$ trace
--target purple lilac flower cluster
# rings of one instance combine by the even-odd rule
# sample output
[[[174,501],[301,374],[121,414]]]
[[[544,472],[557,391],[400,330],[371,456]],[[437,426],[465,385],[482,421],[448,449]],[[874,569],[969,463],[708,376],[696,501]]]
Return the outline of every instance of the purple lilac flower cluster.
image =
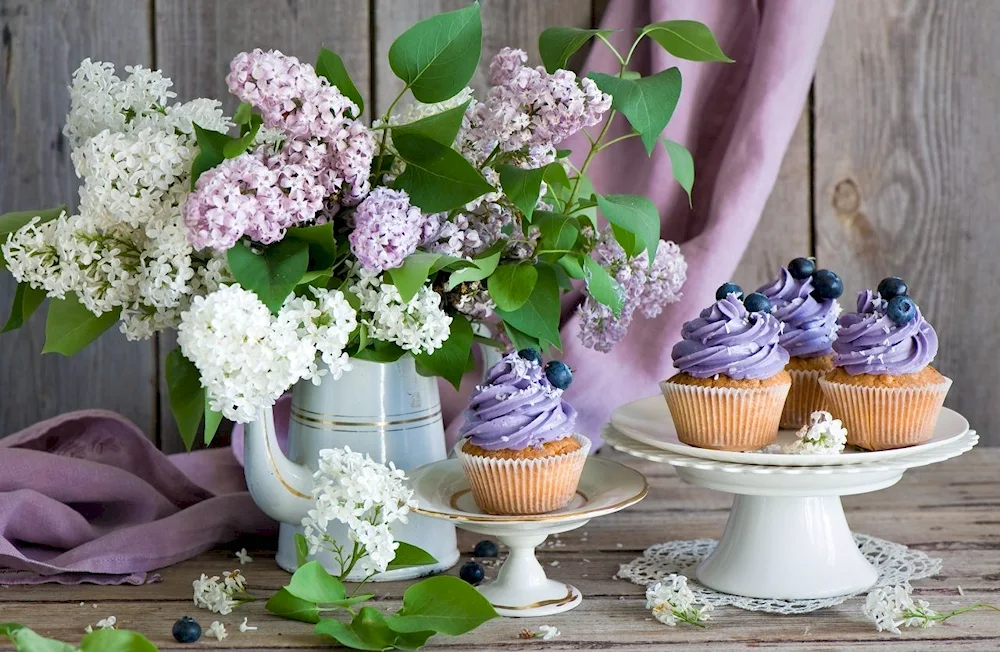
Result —
[[[379,187],[370,193],[358,207],[354,215],[355,227],[349,237],[352,251],[366,271],[377,273],[401,266],[405,258],[416,250],[421,236],[424,219],[419,208],[411,205],[407,192]]]

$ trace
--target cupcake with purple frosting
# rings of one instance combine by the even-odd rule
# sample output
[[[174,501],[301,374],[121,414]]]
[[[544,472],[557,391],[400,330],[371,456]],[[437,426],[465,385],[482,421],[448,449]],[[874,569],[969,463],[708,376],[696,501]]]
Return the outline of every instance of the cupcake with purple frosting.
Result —
[[[776,441],[782,408],[791,384],[790,375],[784,370],[790,356],[780,343],[783,326],[771,313],[772,307],[766,296],[756,292],[743,299],[742,290],[731,282],[719,287],[715,303],[701,312],[700,317],[684,324],[681,335],[683,339],[672,348],[672,358],[678,373],[660,384],[680,441],[696,447],[735,451],[755,450]]]
[[[545,513],[562,508],[573,499],[591,445],[589,439],[574,432],[577,412],[563,398],[563,392],[570,384],[572,376],[568,367],[560,361],[551,361],[543,368],[538,351],[527,349],[518,353],[509,353],[489,370],[483,383],[473,393],[460,434],[464,437],[456,449],[470,483],[476,504],[486,513],[517,515]]]
[[[819,382],[833,413],[848,427],[848,444],[870,450],[885,450],[921,444],[931,438],[951,381],[931,366],[938,349],[937,334],[908,295],[906,283],[895,276],[881,281],[877,293],[867,289],[858,295],[857,312],[842,315],[838,337],[833,346],[835,368]]]
[[[773,315],[785,325],[778,342],[789,352],[790,360],[786,368],[791,378],[791,387],[783,409],[780,424],[782,428],[798,428],[809,421],[812,412],[829,410],[818,382],[821,377],[833,369],[833,345],[838,327],[837,320],[842,310],[837,300],[843,294],[843,284],[839,277],[831,270],[817,269],[814,261],[807,258],[796,258],[780,270],[778,278],[772,283],[763,286],[757,290],[768,297],[774,307]]]

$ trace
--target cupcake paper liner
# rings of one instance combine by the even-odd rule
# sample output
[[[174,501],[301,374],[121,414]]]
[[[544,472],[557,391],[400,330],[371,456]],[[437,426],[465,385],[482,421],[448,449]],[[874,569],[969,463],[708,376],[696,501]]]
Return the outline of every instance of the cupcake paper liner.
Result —
[[[487,513],[497,515],[519,515],[540,514],[560,509],[570,502],[575,494],[584,465],[591,446],[590,439],[574,433],[573,438],[581,444],[580,448],[572,452],[548,457],[527,459],[503,459],[467,454],[462,449],[463,439],[455,448],[457,456],[462,463],[478,507]]]
[[[775,442],[784,403],[790,387],[788,383],[756,388],[728,388],[678,384],[668,381],[661,381],[660,386],[669,408],[680,442],[696,447],[730,451],[755,450]]]
[[[824,370],[809,370],[785,369],[791,375],[791,387],[785,402],[780,421],[780,428],[798,429],[802,426],[808,424],[811,415],[814,411],[823,410],[829,411],[827,400],[819,384],[819,380],[828,372]]]
[[[821,378],[819,383],[835,418],[841,419],[848,431],[847,444],[869,450],[886,450],[916,445],[927,441],[931,438],[945,398],[952,383],[952,379],[946,378],[942,383],[920,387],[903,387],[897,388],[869,387],[829,381]]]

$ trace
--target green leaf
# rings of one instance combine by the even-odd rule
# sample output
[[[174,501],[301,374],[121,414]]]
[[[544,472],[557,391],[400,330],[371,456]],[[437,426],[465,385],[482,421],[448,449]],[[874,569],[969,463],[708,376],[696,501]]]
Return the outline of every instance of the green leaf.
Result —
[[[250,146],[252,145],[262,123],[262,118],[257,114],[252,114],[249,125],[244,125],[245,129],[244,133],[238,138],[231,138],[223,145],[223,154],[226,159],[235,158],[247,152]]]
[[[695,176],[695,172],[693,158],[689,151],[682,145],[673,141],[667,139],[663,139],[663,143],[671,162],[673,175],[675,179],[687,193],[689,200],[689,206],[693,206],[692,199],[692,192]]]
[[[375,340],[373,346],[360,351],[353,357],[373,362],[386,363],[394,362],[407,353],[406,351],[394,343],[379,340]]]
[[[23,227],[36,217],[40,218],[39,223],[45,223],[55,219],[68,210],[66,205],[62,205],[54,208],[39,210],[18,211],[0,215],[0,243],[5,242],[8,234],[15,232]]]
[[[619,283],[599,263],[589,256],[584,256],[584,263],[585,274],[588,292],[597,301],[610,308],[616,317],[620,316],[624,301],[624,293]]]
[[[586,29],[567,27],[552,27],[543,30],[539,37],[538,47],[540,55],[547,72],[552,73],[559,69],[565,68],[568,60],[571,56],[592,38],[598,35],[607,36],[615,30]]]
[[[564,190],[569,189],[571,185],[566,170],[563,165],[557,162],[552,162],[545,167],[544,181],[550,186]]]
[[[204,413],[204,442],[206,446],[211,444],[217,432],[222,419],[222,414],[210,408],[210,400],[206,392],[205,396]]]
[[[316,624],[319,620],[319,609],[316,603],[300,599],[288,592],[287,588],[282,588],[269,599],[265,606],[267,611],[282,618]]]
[[[219,165],[226,159],[225,152],[226,144],[234,139],[226,134],[204,129],[195,123],[193,126],[195,131],[199,152],[192,163],[191,178],[191,190],[195,189],[197,180],[201,174]]]
[[[26,283],[19,283],[16,288],[9,318],[0,332],[7,332],[15,330],[21,327],[44,301],[47,295],[44,290],[34,288]]]
[[[538,245],[538,252],[550,251],[555,253],[539,253],[540,258],[554,262],[564,256],[566,251],[573,248],[578,238],[580,229],[578,220],[572,217],[547,211],[538,211],[534,224],[540,231],[540,237]]]
[[[438,563],[436,559],[426,551],[414,545],[404,542],[399,542],[395,556],[388,566],[388,569],[403,568],[427,565]]]
[[[294,540],[296,552],[297,566],[300,567],[306,563],[309,552],[309,547],[308,542],[302,533],[296,533],[294,536]]]
[[[333,275],[333,271],[330,269],[323,269],[319,270],[306,272],[296,285],[299,286],[311,285],[317,287],[324,287],[329,280]]]
[[[512,343],[513,349],[518,351],[523,349],[530,348],[543,352],[543,346],[537,338],[528,335],[505,322],[504,329]]]
[[[506,345],[498,340],[481,335],[476,334],[474,337],[474,342],[480,344],[480,345],[502,350],[506,349]]]
[[[349,99],[358,106],[358,114],[352,117],[358,118],[364,110],[364,101],[361,94],[353,82],[340,56],[328,49],[322,48],[318,56],[315,68],[317,74],[327,79],[331,85],[335,86]]]
[[[340,621],[329,619],[323,619],[315,627],[315,633],[332,637],[345,647],[362,650],[374,650],[378,651],[391,649],[396,635],[388,626],[382,613],[372,607],[362,607],[349,625]]]
[[[649,265],[653,262],[659,242],[660,224],[658,211],[652,201],[645,197],[630,195],[599,195],[597,199],[600,209],[614,229],[616,238],[629,256],[636,256],[645,248],[649,254]]]
[[[337,244],[334,232],[334,225],[331,221],[325,224],[300,227],[294,227],[287,230],[285,238],[306,242],[309,246],[309,254],[312,267],[317,269],[330,268],[334,263],[337,256]]]
[[[328,573],[318,561],[310,561],[297,568],[285,590],[293,596],[309,602],[326,603],[342,600],[346,597],[346,590],[342,582]]]
[[[253,114],[253,109],[252,105],[246,102],[241,102],[237,108],[233,115],[233,122],[237,125],[248,125],[251,123]]]
[[[119,314],[113,310],[97,317],[80,303],[74,293],[67,293],[65,299],[50,299],[45,330],[46,338],[42,353],[57,353],[67,356],[73,355],[84,348],[117,323]]]
[[[400,133],[393,136],[393,144],[399,154],[406,162],[405,170],[394,182],[394,188],[405,190],[409,194],[411,203],[430,213],[442,212],[461,207],[484,194],[495,190],[477,169],[456,151],[429,138],[418,134]]]
[[[669,20],[650,24],[643,28],[641,34],[647,35],[658,43],[669,53],[679,58],[694,61],[710,61],[731,63],[734,61],[724,54],[711,31],[707,26],[700,22],[688,20]]]
[[[432,267],[431,272],[432,274],[442,270],[453,271],[471,267],[475,267],[475,264],[469,260],[462,258],[442,253],[437,262]],[[485,253],[480,255],[485,255]]]
[[[560,319],[560,296],[558,282],[555,273],[548,265],[541,264],[536,267],[537,273],[537,281],[527,301],[520,308],[510,311],[497,308],[497,312],[504,322],[529,336],[538,340],[540,344],[549,343],[561,349],[559,329]]]
[[[80,646],[81,652],[157,652],[158,648],[142,635],[134,631],[111,629],[99,629],[86,634],[81,641]]]
[[[504,164],[498,166],[500,183],[505,193],[510,200],[521,212],[527,221],[531,222],[532,216],[541,194],[540,188],[546,172],[546,168],[525,169],[510,165]]]
[[[276,314],[285,300],[305,273],[308,265],[309,257],[309,249],[307,244],[299,240],[287,238],[263,249],[263,253],[256,253],[243,241],[237,243],[228,250],[227,261],[235,279],[244,289],[254,292],[271,311]]]
[[[488,281],[488,292],[500,311],[514,311],[519,309],[527,302],[535,287],[538,276],[538,271],[533,265],[526,263],[508,263],[498,267]]]
[[[44,637],[24,626],[16,623],[0,623],[0,634],[6,635],[15,645],[17,650],[21,652],[78,652],[75,647],[57,640]]]
[[[402,610],[386,619],[386,623],[394,632],[405,633],[423,631],[431,631],[456,636],[469,632],[497,615],[493,607],[475,588],[456,577],[443,575],[427,579],[411,586],[404,592]]]
[[[423,353],[414,356],[419,374],[427,376],[439,376],[445,379],[458,389],[465,371],[467,361],[470,354],[473,338],[472,328],[467,318],[460,314],[453,314],[450,329],[450,334],[441,347],[429,354]]]
[[[184,356],[180,348],[175,348],[166,356],[165,373],[171,410],[183,441],[187,450],[191,450],[198,428],[207,409],[207,398],[205,390],[201,384],[200,374],[196,366]]]
[[[625,79],[601,73],[593,72],[589,75],[601,90],[612,95],[612,107],[624,114],[632,126],[639,134],[645,146],[647,154],[651,154],[663,130],[670,120],[681,93],[681,75],[679,70],[675,67],[649,76],[634,80]]]
[[[447,147],[451,147],[462,125],[466,110],[471,100],[458,106],[426,117],[411,123],[392,127],[393,139],[398,133],[409,134],[415,134],[429,138]]]
[[[396,635],[393,645],[399,650],[410,651],[416,650],[424,646],[429,638],[436,634],[432,631],[422,631],[424,632],[401,633]]]
[[[403,302],[409,302],[425,283],[432,267],[439,257],[440,254],[417,251],[407,256],[400,267],[387,270],[388,275],[400,294]]]
[[[464,283],[483,280],[493,274],[499,262],[504,247],[495,247],[493,252],[488,251],[480,258],[473,259],[473,265],[469,267],[465,267],[454,272],[450,275],[446,287],[449,291],[462,283]]]
[[[581,280],[585,278],[584,270],[579,256],[572,254],[568,254],[557,261],[560,267],[565,270],[570,277],[574,279]]]
[[[482,45],[482,27],[479,3],[475,2],[469,6],[459,10],[436,15],[419,22],[408,29],[393,42],[388,53],[390,67],[395,75],[405,82],[414,97],[421,102],[432,103],[444,101],[454,96],[470,82],[478,66]]]

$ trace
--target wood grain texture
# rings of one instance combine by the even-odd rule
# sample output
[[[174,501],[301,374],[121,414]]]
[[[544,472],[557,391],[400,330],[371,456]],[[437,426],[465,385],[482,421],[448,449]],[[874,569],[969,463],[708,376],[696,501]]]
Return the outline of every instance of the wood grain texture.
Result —
[[[589,28],[594,20],[594,8],[589,0],[547,0],[543,3],[532,0],[487,0],[482,3],[483,45],[479,69],[470,85],[479,92],[488,86],[488,65],[491,57],[505,46],[523,49],[529,54],[529,65],[540,65],[537,49],[537,41],[540,32],[547,27],[558,25]],[[374,0],[375,46],[376,57],[373,63],[375,106],[380,112],[389,104],[402,87],[402,82],[394,76],[389,68],[386,54],[393,41],[404,31],[418,21],[444,11],[452,11],[467,5],[467,0],[411,0],[404,3],[393,0]]]
[[[70,159],[69,147],[61,133],[70,104],[67,86],[80,61],[86,57],[113,62],[119,69],[128,64],[151,65],[150,3],[127,0],[0,0],[0,195],[0,213],[62,205],[76,206],[78,183]],[[127,343],[115,329],[72,358],[39,354],[44,342],[44,308],[19,331],[0,335],[0,438],[40,420],[73,409],[99,407],[117,410],[152,436],[155,432],[155,346],[153,342]],[[5,321],[16,285],[8,273],[0,274],[0,313]]]
[[[689,627],[668,628],[651,619],[644,607],[643,587],[613,578],[620,564],[628,562],[652,544],[668,540],[720,537],[732,498],[726,494],[687,485],[678,478],[672,468],[610,452],[601,453],[641,470],[650,479],[650,492],[644,501],[624,512],[599,519],[542,546],[537,556],[550,576],[573,583],[585,594],[583,605],[568,613],[537,620],[497,619],[463,638],[434,637],[430,649],[527,651],[536,649],[585,650],[744,649],[775,646],[788,650],[873,650],[892,644],[900,649],[993,650],[1000,631],[1000,620],[995,613],[973,612],[931,629],[906,629],[901,637],[877,633],[861,614],[861,598],[805,616],[782,616],[719,608],[705,631]],[[168,634],[172,623],[187,612],[206,626],[216,619],[224,623],[231,635],[219,644],[213,639],[201,645],[222,649],[259,650],[290,649],[330,649],[309,625],[277,619],[264,611],[264,600],[288,581],[288,575],[273,565],[273,541],[249,542],[254,561],[243,569],[256,602],[238,607],[231,615],[222,616],[191,608],[191,581],[202,573],[218,574],[238,564],[231,551],[215,550],[162,571],[163,581],[145,586],[58,586],[13,587],[0,591],[0,614],[45,634],[76,642],[86,625],[113,614],[122,627],[141,631],[163,650],[184,650]],[[978,601],[997,603],[998,596],[1000,479],[994,471],[1000,462],[1000,450],[975,450],[957,459],[907,472],[900,483],[889,489],[844,500],[853,529],[903,543],[944,560],[940,575],[915,583],[916,595],[941,612]],[[379,609],[396,610],[407,582],[374,585]],[[519,630],[544,623],[561,629],[561,637],[546,643],[518,639]],[[459,543],[465,559],[482,535],[459,531]],[[240,634],[237,627],[244,617],[259,630]],[[487,578],[496,574],[495,565],[486,566]]]
[[[815,200],[820,261],[841,273],[846,285],[845,306],[852,309],[856,292],[891,274],[905,278],[918,305],[937,330],[941,344],[935,367],[955,380],[947,404],[966,415],[988,444],[1000,444],[1000,433],[988,426],[1000,421],[1000,403],[995,399],[1000,370],[995,352],[1000,346],[1000,331],[995,327],[1000,291],[989,270],[1000,245],[1000,223],[996,218],[1000,186],[994,171],[1000,140],[994,109],[1000,102],[1000,70],[993,64],[1000,49],[1000,37],[993,27],[1000,18],[1000,4],[986,0],[917,2],[848,0],[838,3],[819,63],[816,80],[816,157]]]
[[[371,82],[369,60],[369,3],[365,0],[342,0],[334,3],[323,0],[222,0],[207,2],[200,0],[158,0],[156,4],[155,27],[157,64],[174,82],[178,100],[183,101],[197,97],[212,97],[221,99],[230,115],[239,101],[229,94],[225,80],[231,59],[240,52],[257,48],[276,49],[310,63],[314,63],[321,47],[327,47],[341,56],[354,82],[369,106]],[[159,418],[160,448],[167,452],[178,452],[184,448],[169,408],[165,379],[161,374],[159,386],[162,397]],[[159,351],[161,362],[176,345],[175,333],[160,334]]]

